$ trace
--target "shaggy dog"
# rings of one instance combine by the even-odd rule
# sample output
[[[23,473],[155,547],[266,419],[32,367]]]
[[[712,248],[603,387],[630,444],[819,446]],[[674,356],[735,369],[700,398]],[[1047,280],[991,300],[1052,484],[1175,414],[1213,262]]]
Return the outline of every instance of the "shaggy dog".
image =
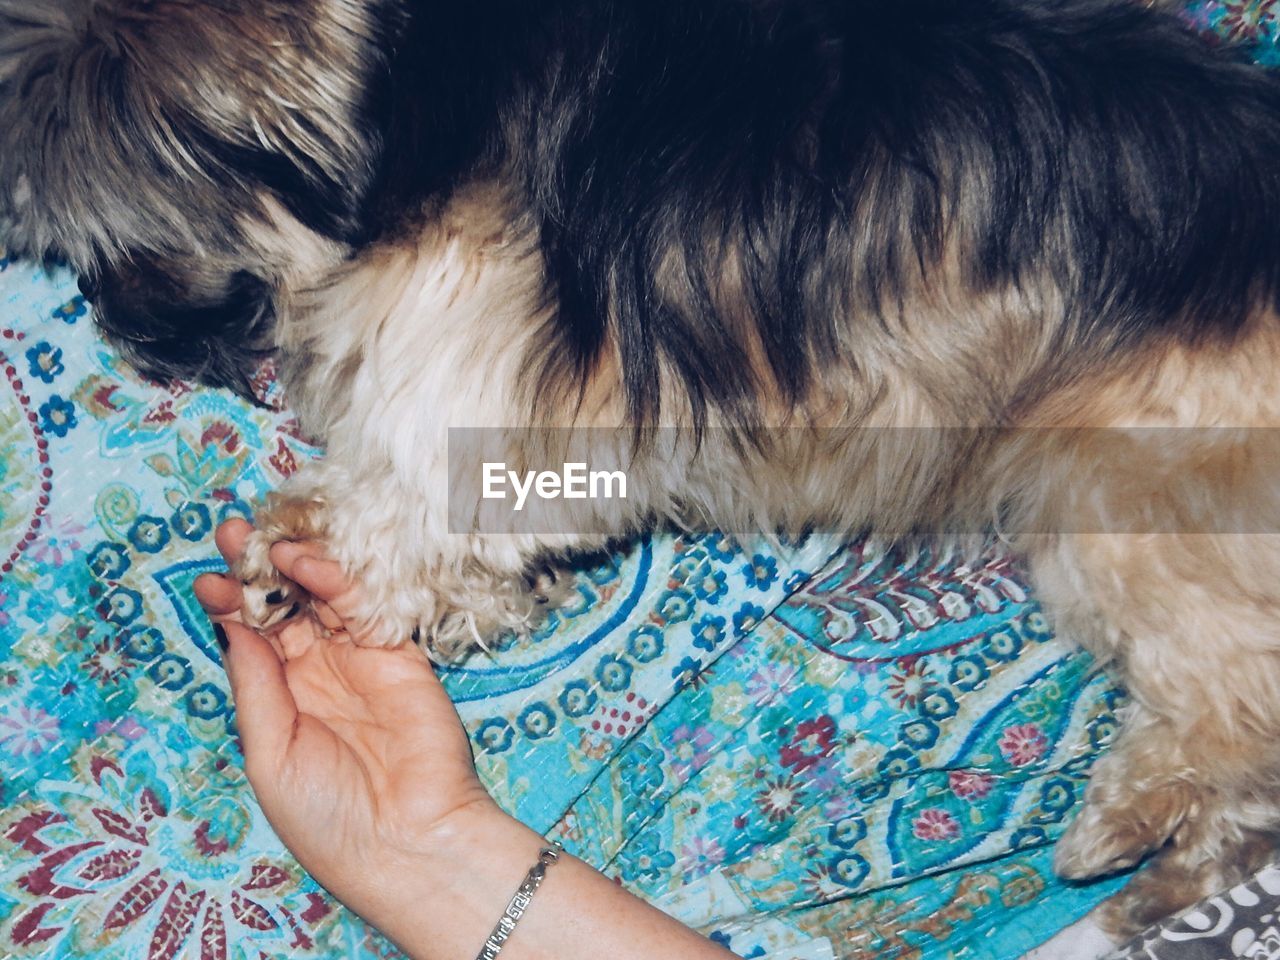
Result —
[[[274,538],[320,537],[368,591],[368,640],[394,644],[414,634],[439,654],[531,622],[552,600],[540,564],[658,523],[706,521],[733,530],[968,534],[994,526],[1023,550],[1058,629],[1121,668],[1135,706],[1056,854],[1060,874],[1083,879],[1154,858],[1107,910],[1112,932],[1127,932],[1228,882],[1258,862],[1280,822],[1280,512],[1269,428],[1280,423],[1280,81],[1200,42],[1165,13],[1118,0],[257,0],[0,0],[0,231],[16,250],[76,267],[104,332],[146,372],[246,389],[256,362],[273,351],[302,424],[327,445],[327,459],[299,474],[266,511],[243,567],[253,622],[275,623],[298,597],[274,578],[265,551]],[[587,453],[626,467],[628,498],[569,500],[530,524],[483,497],[478,470],[490,457],[522,469],[558,462],[586,437]]]

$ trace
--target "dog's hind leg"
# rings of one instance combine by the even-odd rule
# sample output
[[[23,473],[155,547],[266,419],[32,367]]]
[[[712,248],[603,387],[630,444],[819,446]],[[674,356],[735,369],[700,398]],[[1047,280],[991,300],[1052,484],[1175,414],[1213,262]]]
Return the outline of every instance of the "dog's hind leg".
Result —
[[[1207,895],[1231,885],[1265,862],[1280,824],[1280,749],[1280,718],[1275,717],[1273,692],[1280,683],[1280,658],[1274,653],[1262,656],[1243,650],[1217,658],[1210,654],[1170,669],[1152,666],[1169,636],[1148,635],[1129,639],[1136,646],[1124,672],[1135,702],[1113,751],[1096,766],[1083,808],[1059,843],[1054,860],[1057,873],[1071,879],[1086,879],[1128,868],[1151,856],[1129,885],[1107,903],[1100,916],[1104,926],[1116,937],[1125,937]],[[1225,632],[1239,627],[1225,622],[1219,628]]]
[[[1015,431],[1019,459],[1004,464],[1006,483],[1022,497],[1020,522],[1036,585],[1060,632],[1117,666],[1134,702],[1113,751],[1095,767],[1082,812],[1058,845],[1056,867],[1063,876],[1080,879],[1125,869],[1151,857],[1143,872],[1103,912],[1112,933],[1125,934],[1215,891],[1258,864],[1280,824],[1280,444],[1280,391],[1273,378],[1280,348],[1275,317],[1264,316],[1234,341],[1165,345],[1128,358],[1128,368],[1083,383],[1047,402],[1034,419],[1035,430]]]
[[[1280,820],[1280,632],[1280,535],[1131,535],[1064,537],[1051,557],[1038,557],[1038,579],[1056,607],[1090,605],[1096,628],[1082,632],[1090,647],[1116,657],[1134,703],[1111,754],[1097,763],[1083,807],[1057,847],[1054,866],[1064,878],[1083,879],[1123,870],[1155,854],[1131,883],[1105,906],[1101,919],[1113,935],[1124,936],[1240,879],[1264,863]],[[1084,586],[1084,596],[1068,596]],[[1060,618],[1070,630],[1071,616]]]

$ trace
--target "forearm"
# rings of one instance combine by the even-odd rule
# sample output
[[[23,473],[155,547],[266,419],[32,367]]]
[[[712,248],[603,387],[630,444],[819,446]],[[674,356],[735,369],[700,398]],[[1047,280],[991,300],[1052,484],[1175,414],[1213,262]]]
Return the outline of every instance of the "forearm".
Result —
[[[533,831],[497,811],[469,818],[431,853],[400,861],[388,874],[379,903],[365,910],[366,918],[416,960],[473,960],[546,842]],[[587,960],[605,956],[619,960],[652,960],[656,957],[722,960],[733,955],[634,896],[576,858],[564,854],[548,870],[545,879],[502,951],[501,960]]]

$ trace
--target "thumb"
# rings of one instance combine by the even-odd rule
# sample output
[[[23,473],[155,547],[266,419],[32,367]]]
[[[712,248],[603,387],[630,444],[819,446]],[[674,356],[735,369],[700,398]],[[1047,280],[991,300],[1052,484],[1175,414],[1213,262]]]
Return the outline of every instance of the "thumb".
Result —
[[[272,547],[271,558],[283,576],[297,583],[316,599],[325,603],[343,620],[352,620],[360,607],[362,597],[360,589],[350,581],[338,563],[318,554],[317,545],[308,543],[278,543]]]
[[[253,781],[255,770],[274,770],[284,758],[298,718],[297,705],[287,683],[283,663],[272,646],[264,637],[232,620],[213,624],[223,651],[223,657],[235,700],[237,722],[244,751],[247,771]]]

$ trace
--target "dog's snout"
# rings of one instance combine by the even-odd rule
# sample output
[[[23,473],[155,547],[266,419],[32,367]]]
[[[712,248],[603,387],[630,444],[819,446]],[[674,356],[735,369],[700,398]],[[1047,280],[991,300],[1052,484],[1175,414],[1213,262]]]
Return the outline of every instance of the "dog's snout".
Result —
[[[97,278],[82,273],[77,280],[77,285],[80,292],[86,301],[93,302],[97,297],[100,291],[100,282]]]

